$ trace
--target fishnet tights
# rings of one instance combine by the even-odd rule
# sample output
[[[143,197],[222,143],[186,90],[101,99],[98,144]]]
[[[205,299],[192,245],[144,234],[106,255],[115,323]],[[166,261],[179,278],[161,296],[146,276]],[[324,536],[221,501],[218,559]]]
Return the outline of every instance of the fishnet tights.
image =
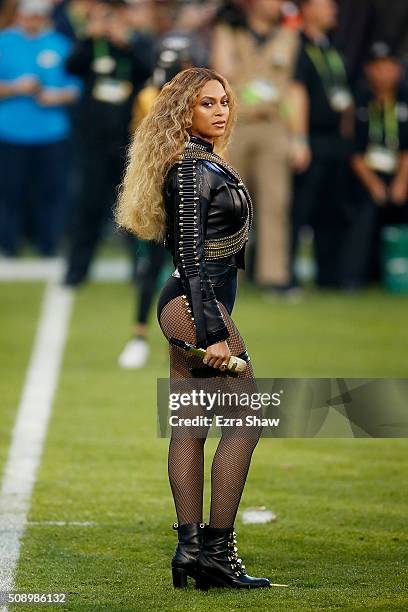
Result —
[[[261,434],[262,427],[253,427],[249,434],[242,435],[242,428],[234,436],[234,428],[222,428],[222,434],[212,462],[211,477],[211,493],[210,526],[220,528],[233,527],[250,465],[252,454]],[[169,445],[168,464],[169,479],[179,524],[203,521],[204,453],[204,446],[209,427],[188,428],[188,432],[178,427],[173,429]],[[180,348],[170,344],[170,385],[172,393],[186,391],[186,383],[190,390],[194,384],[194,377],[202,373],[206,378],[207,390],[219,388],[220,380],[225,380],[222,384],[231,385],[231,391],[249,393],[256,390],[252,366],[249,362],[245,371],[232,377],[227,374],[203,364],[201,358],[190,355]],[[166,304],[160,315],[160,327],[167,338],[174,337],[195,344],[195,328],[186,304],[181,295]],[[227,340],[231,353],[237,356],[245,351],[243,339],[223,304],[218,302],[230,334]],[[238,405],[222,406],[223,417],[245,418],[249,410]],[[179,408],[178,417],[190,417],[197,415],[197,408],[192,406]],[[199,388],[203,387],[202,379]]]

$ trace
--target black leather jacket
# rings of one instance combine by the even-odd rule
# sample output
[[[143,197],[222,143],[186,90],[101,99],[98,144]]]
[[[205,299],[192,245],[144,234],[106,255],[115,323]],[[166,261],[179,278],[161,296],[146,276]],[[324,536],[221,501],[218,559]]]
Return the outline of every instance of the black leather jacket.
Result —
[[[202,348],[229,338],[229,333],[216,300],[213,287],[223,283],[231,273],[231,267],[244,269],[245,244],[234,254],[216,259],[209,259],[205,257],[204,241],[227,237],[236,232],[242,227],[248,212],[248,202],[242,184],[225,168],[209,160],[197,159],[194,166],[185,161],[172,167],[166,177],[164,185],[164,200],[166,212],[166,237],[165,246],[171,251],[176,271],[173,275],[179,275],[191,307],[196,329],[196,345]],[[212,152],[212,144],[193,135],[189,141],[204,151]]]

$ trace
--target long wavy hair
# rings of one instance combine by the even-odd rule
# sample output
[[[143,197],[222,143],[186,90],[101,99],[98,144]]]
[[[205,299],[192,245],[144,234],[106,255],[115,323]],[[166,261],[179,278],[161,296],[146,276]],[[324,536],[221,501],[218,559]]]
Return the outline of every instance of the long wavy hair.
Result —
[[[207,81],[216,80],[222,84],[229,99],[229,117],[224,134],[214,139],[214,151],[221,155],[228,144],[236,117],[236,101],[230,86],[226,79],[212,69],[200,68],[190,68],[180,72],[168,83],[163,87],[148,113],[136,130],[129,148],[127,164],[115,209],[115,217],[117,224],[143,239],[160,241],[164,238],[165,228],[165,212],[163,198],[163,186],[166,175],[171,167],[182,155],[189,138],[189,130],[192,124],[193,110],[200,91]]]

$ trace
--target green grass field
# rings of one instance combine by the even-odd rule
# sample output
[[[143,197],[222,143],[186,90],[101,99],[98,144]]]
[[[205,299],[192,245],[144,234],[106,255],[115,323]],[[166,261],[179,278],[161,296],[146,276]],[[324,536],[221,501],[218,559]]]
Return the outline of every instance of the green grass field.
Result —
[[[170,562],[177,536],[171,527],[175,514],[167,478],[167,441],[156,437],[156,379],[168,375],[167,348],[152,314],[151,355],[147,368],[132,373],[118,369],[115,359],[129,335],[134,292],[128,285],[91,284],[77,292],[57,393],[20,555],[15,591],[68,593],[68,604],[54,609],[83,610],[191,611],[408,610],[407,573],[408,550],[407,521],[407,439],[261,439],[255,453],[240,508],[263,505],[277,513],[277,520],[264,526],[236,523],[239,551],[250,574],[268,576],[272,582],[288,584],[288,588],[243,592],[215,589],[203,594],[192,588],[178,593],[171,587]],[[234,317],[247,344],[258,377],[408,377],[407,299],[371,290],[357,296],[309,292],[302,304],[270,303],[255,290],[241,286]],[[0,468],[6,461],[11,433],[35,333],[44,286],[39,283],[1,283],[0,292],[1,379]],[[217,440],[209,439],[206,445],[207,476]],[[9,609],[38,610],[41,606],[25,605]],[[207,480],[205,520],[208,516],[209,489]]]

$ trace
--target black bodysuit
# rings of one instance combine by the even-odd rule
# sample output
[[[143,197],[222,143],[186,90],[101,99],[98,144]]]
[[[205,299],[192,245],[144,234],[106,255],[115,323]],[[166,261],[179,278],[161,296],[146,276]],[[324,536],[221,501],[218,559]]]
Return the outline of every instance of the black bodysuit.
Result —
[[[235,235],[242,227],[251,209],[243,184],[225,167],[211,160],[198,158],[194,164],[194,171],[189,167],[190,159],[184,159],[182,163],[172,167],[167,175],[164,185],[164,200],[166,211],[166,246],[171,252],[176,270],[167,282],[160,295],[158,305],[158,315],[159,319],[165,305],[176,296],[185,295],[188,301],[196,330],[196,344],[203,348],[220,341],[227,339],[230,335],[218,303],[222,303],[231,315],[237,291],[237,268],[244,269],[245,243],[236,247],[237,252],[214,259],[206,256],[205,241],[215,241]],[[212,152],[212,144],[193,135],[190,140],[192,152]],[[191,193],[195,199],[188,218],[184,201]]]

